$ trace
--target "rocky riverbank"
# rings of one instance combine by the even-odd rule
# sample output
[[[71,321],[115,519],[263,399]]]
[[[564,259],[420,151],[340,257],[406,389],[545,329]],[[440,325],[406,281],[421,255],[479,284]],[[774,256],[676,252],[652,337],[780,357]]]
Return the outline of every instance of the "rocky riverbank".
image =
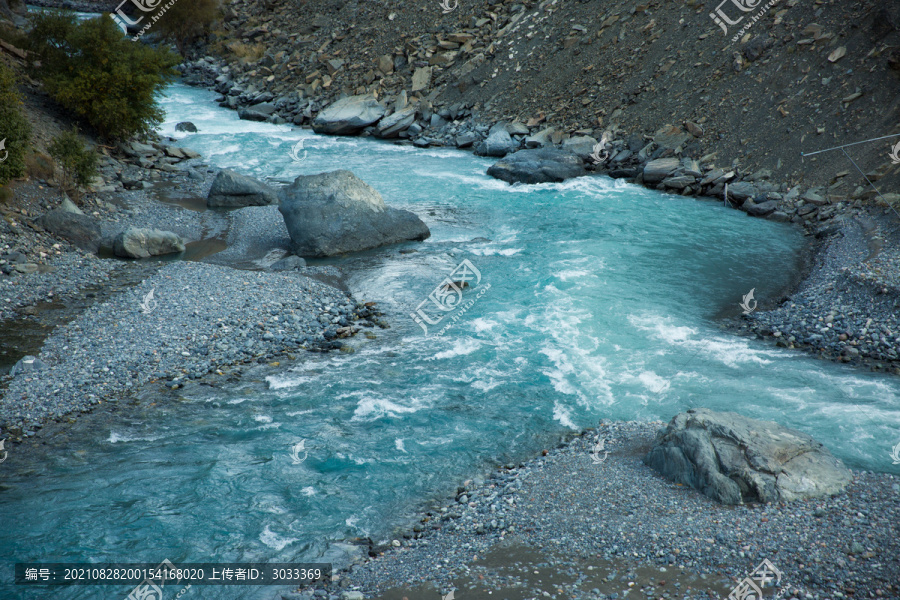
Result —
[[[896,559],[900,546],[895,532],[900,484],[892,475],[855,472],[847,489],[836,497],[775,504],[720,505],[695,491],[662,478],[642,462],[663,423],[602,423],[597,430],[583,432],[524,464],[504,465],[487,478],[468,481],[453,489],[451,499],[428,503],[414,522],[390,538],[372,542],[368,557],[340,575],[330,586],[281,594],[282,600],[377,598],[396,599],[446,595],[453,589],[456,597],[486,599],[574,598],[613,600],[630,597],[707,599],[724,597],[766,558],[783,574],[779,586],[785,599],[900,598],[900,564]],[[597,450],[598,439],[604,440],[604,449]]]

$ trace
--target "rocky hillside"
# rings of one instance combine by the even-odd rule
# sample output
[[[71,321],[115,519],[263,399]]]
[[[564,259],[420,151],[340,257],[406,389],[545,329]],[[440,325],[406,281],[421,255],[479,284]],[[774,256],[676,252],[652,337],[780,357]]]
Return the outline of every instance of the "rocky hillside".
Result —
[[[418,0],[371,2],[328,0],[237,0],[227,5],[225,26],[207,51],[225,58],[230,67],[218,82],[233,105],[277,99],[276,106],[293,110],[295,124],[305,122],[341,95],[372,93],[391,111],[414,102],[419,120],[408,137],[455,142],[452,121],[472,115],[474,123],[517,122],[531,135],[552,126],[549,138],[557,143],[570,136],[612,134],[621,144],[613,149],[641,151],[653,135],[672,154],[737,172],[735,177],[812,188],[830,203],[872,198],[874,193],[840,150],[804,159],[800,153],[900,132],[900,4],[868,0],[851,2],[786,0],[741,14],[731,2],[721,8],[730,21],[747,15],[725,33],[710,16],[714,4],[619,0],[510,0],[494,3]],[[885,194],[898,191],[900,165],[892,164],[888,153],[899,138],[855,146],[849,153]],[[630,166],[619,152],[620,166]]]

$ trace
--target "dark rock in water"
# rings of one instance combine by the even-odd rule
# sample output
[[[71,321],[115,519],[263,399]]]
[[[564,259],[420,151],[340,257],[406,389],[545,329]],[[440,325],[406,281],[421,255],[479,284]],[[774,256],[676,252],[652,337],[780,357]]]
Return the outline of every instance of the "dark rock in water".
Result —
[[[314,175],[297,177],[291,185],[280,190],[281,203],[279,209],[282,214],[296,253],[302,256],[329,256],[358,251],[411,240],[422,240],[431,236],[428,228],[413,212],[387,207],[380,194],[348,170],[340,170]]]
[[[216,175],[209,192],[207,202],[207,207],[240,207],[269,205],[278,203],[277,193],[270,187],[250,177],[242,175],[230,170],[224,169]]]
[[[251,108],[243,108],[238,111],[239,118],[243,120],[260,121],[267,121],[271,115],[272,116],[276,109],[274,105],[269,103],[254,104]]]
[[[181,122],[176,124],[175,131],[193,132],[197,132],[198,131],[195,125],[191,122]]]
[[[562,181],[587,174],[582,160],[574,154],[550,148],[521,150],[502,159],[487,169],[487,175],[512,183],[518,182],[531,184]]]
[[[47,364],[40,360],[40,359],[30,355],[27,355],[18,361],[12,368],[9,375],[13,377],[23,374],[30,374],[47,368]]]
[[[729,412],[717,412],[700,408],[676,415],[665,429],[661,430],[652,448],[644,459],[645,463],[674,481],[693,487],[709,497],[725,504],[739,504],[745,501],[776,502],[820,497],[839,493],[851,480],[851,475],[841,461],[833,457],[825,447],[810,436],[769,421],[760,421]]]
[[[129,227],[115,238],[113,248],[115,255],[127,258],[142,258],[182,252],[186,249],[182,239],[173,232],[151,229]]]
[[[608,176],[614,179],[625,178],[631,178],[636,177],[637,173],[637,169],[633,168],[622,168],[618,169],[609,170]]]
[[[385,115],[385,109],[373,95],[360,95],[342,98],[333,103],[319,113],[312,122],[312,127],[315,132],[336,135],[352,135],[375,123]]]
[[[303,258],[293,255],[289,255],[277,261],[270,266],[270,270],[275,271],[285,271],[303,268],[306,266],[306,262]]]
[[[55,209],[43,215],[36,220],[37,224],[47,231],[70,242],[83,250],[94,253],[99,249],[101,237],[101,230],[96,220],[90,216],[74,214],[61,209]]]
[[[464,133],[457,136],[455,141],[458,148],[466,148],[471,147],[478,138],[475,134],[471,133]]]

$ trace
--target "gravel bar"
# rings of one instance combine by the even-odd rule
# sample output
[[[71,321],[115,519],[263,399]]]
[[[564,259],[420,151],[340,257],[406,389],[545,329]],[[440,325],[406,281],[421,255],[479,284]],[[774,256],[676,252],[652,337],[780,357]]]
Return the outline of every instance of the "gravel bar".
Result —
[[[469,481],[455,489],[455,501],[426,507],[413,526],[371,545],[367,562],[355,565],[327,587],[282,593],[284,600],[303,600],[314,596],[349,599],[364,597],[405,598],[436,597],[454,590],[459,600],[474,599],[592,598],[597,600],[632,598],[721,598],[767,558],[783,575],[779,586],[782,599],[900,598],[900,545],[895,524],[900,522],[900,485],[892,475],[853,471],[853,482],[837,497],[783,504],[726,506],[714,502],[693,489],[669,482],[641,462],[662,423],[602,422],[598,430],[585,432],[523,465],[505,465],[485,481]],[[605,450],[594,452],[598,439],[604,440]]]
[[[30,437],[47,419],[62,419],[72,411],[86,411],[100,402],[116,402],[149,381],[163,381],[175,389],[188,379],[197,379],[239,363],[262,361],[285,352],[307,349],[319,351],[344,348],[340,339],[354,334],[360,326],[376,327],[375,313],[340,290],[299,274],[236,270],[222,266],[191,262],[175,262],[166,264],[141,283],[101,304],[94,305],[68,324],[56,329],[47,339],[39,357],[48,366],[43,370],[13,377],[0,403],[0,431],[11,433],[13,438]]]

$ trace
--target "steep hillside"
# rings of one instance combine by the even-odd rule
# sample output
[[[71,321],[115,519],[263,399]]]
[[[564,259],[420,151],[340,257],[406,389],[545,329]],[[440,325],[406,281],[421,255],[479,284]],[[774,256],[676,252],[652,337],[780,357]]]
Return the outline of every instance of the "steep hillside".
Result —
[[[900,132],[900,5],[894,3],[787,0],[742,13],[730,2],[720,8],[730,20],[747,15],[725,34],[710,16],[714,4],[662,2],[529,0],[491,4],[461,1],[447,13],[438,0],[374,2],[238,0],[228,5],[225,33],[213,47],[228,58],[237,81],[283,99],[297,93],[313,112],[343,94],[373,93],[391,107],[402,92],[422,99],[423,117],[433,111],[454,118],[471,111],[478,122],[519,121],[535,130],[555,126],[558,140],[580,131],[598,137],[608,129],[640,149],[644,139],[670,124],[680,129],[689,121],[691,133],[672,148],[686,156],[751,173],[790,185],[827,186],[831,201],[875,195],[840,151],[803,159],[800,153]],[[882,192],[897,192],[900,168],[889,160],[891,139],[853,147],[851,157],[877,180]]]

